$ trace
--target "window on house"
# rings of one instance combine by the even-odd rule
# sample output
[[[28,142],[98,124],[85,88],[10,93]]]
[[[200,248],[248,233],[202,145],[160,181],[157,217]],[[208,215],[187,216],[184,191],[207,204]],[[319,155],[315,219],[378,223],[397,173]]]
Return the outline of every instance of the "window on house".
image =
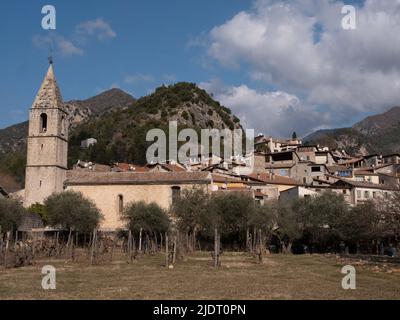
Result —
[[[321,172],[321,167],[317,166],[319,167],[312,167],[311,170],[313,172]]]
[[[376,199],[377,197],[377,192],[374,191],[373,194],[373,198]]]
[[[360,190],[357,190],[357,198],[360,199],[362,198],[362,195]]]
[[[124,202],[123,195],[118,195],[118,210],[119,214],[122,214],[123,212],[124,206]]]
[[[364,198],[368,199],[370,196],[370,192],[368,191],[364,191]]]
[[[343,190],[343,194],[346,195],[347,194],[347,190]]]
[[[174,203],[176,199],[180,197],[181,188],[177,186],[175,186],[171,188],[172,192],[172,202]]]
[[[40,132],[46,132],[47,130],[47,114],[44,113],[40,115]]]

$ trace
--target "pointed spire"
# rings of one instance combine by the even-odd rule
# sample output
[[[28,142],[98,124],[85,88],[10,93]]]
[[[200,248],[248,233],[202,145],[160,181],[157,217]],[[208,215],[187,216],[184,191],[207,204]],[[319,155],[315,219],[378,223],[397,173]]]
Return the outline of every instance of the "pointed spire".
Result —
[[[54,74],[53,65],[53,60],[49,58],[49,62],[50,64],[46,75],[44,79],[34,102],[31,108],[63,108],[62,97]]]

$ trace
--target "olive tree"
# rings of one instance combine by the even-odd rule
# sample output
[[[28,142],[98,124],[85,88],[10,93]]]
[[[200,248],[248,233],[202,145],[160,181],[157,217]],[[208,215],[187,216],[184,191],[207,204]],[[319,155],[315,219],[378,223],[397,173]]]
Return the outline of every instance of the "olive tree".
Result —
[[[273,235],[275,235],[279,241],[281,246],[282,253],[287,254],[292,253],[292,246],[294,241],[302,237],[304,229],[304,210],[306,209],[307,199],[299,199],[289,202],[276,202],[272,204],[272,208],[273,220],[274,225],[272,231]]]
[[[254,213],[255,207],[253,198],[250,195],[239,192],[221,192],[221,193],[212,194],[208,208],[203,218],[204,229],[207,235],[214,234],[214,265],[215,267],[219,265],[219,256],[221,252],[220,248],[221,244],[220,238],[221,234],[227,237],[232,236],[240,241],[240,238],[246,229],[249,217]]]
[[[71,243],[71,237],[73,230],[78,235],[77,233],[88,234],[98,227],[103,217],[101,213],[93,201],[86,198],[80,192],[68,191],[58,193],[54,193],[45,199],[43,210],[46,214],[48,224],[54,227],[59,227],[66,230],[69,230],[68,245]]]
[[[144,201],[135,202],[129,203],[126,207],[123,212],[123,216],[127,224],[128,229],[134,232],[138,232],[141,230],[147,233],[163,233],[168,231],[170,227],[171,222],[165,209],[161,208],[158,204],[154,202],[150,203],[145,203]]]
[[[16,200],[5,198],[0,198],[0,234],[4,232],[8,232],[16,230],[23,218],[26,212],[22,205]]]
[[[162,208],[155,202],[150,203],[146,203],[143,201],[129,203],[123,211],[123,217],[126,222],[128,230],[130,230],[130,234],[139,233],[139,251],[142,251],[142,235],[144,235],[146,240],[147,249],[151,246],[155,248],[157,245],[157,233],[162,234],[167,233],[171,226],[171,222],[166,210]],[[128,239],[128,252],[132,246],[133,239]],[[156,241],[154,246],[153,239]]]
[[[330,191],[326,191],[319,195],[311,197],[312,198],[306,200],[303,212],[303,220],[305,232],[313,245],[326,248],[328,244],[336,243],[340,238],[340,225],[348,210],[348,206],[343,196],[343,195]]]
[[[178,228],[181,232],[185,233],[188,240],[187,242],[192,250],[195,248],[197,232],[202,230],[203,226],[203,218],[207,213],[209,205],[209,201],[210,197],[204,188],[198,187],[194,187],[182,190],[179,197],[174,198],[170,211],[176,218],[176,223]]]

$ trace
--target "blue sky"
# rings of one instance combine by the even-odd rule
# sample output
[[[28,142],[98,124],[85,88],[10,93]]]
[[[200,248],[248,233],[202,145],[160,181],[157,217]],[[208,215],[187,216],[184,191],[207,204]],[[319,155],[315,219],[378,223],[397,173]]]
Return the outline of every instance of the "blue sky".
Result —
[[[203,67],[200,55],[196,55],[190,45],[190,41],[215,25],[225,21],[237,12],[249,7],[251,2],[246,0],[196,1],[179,0],[167,1],[134,1],[128,0],[106,1],[32,1],[3,1],[0,16],[0,36],[2,47],[0,54],[0,92],[1,128],[27,118],[27,113],[46,70],[49,46],[38,47],[32,42],[35,36],[45,36],[56,33],[68,39],[74,36],[74,28],[84,21],[91,21],[101,18],[110,25],[116,37],[99,41],[92,36],[83,47],[84,53],[66,56],[54,49],[56,74],[64,99],[87,98],[116,85],[138,97],[146,94],[160,83],[185,80],[195,82],[205,81],[217,72]],[[46,31],[41,28],[42,15],[41,10],[45,4],[55,5],[57,12],[57,31]]]
[[[3,47],[0,53],[0,129],[27,119],[28,111],[47,69],[47,57],[52,43],[56,74],[64,100],[88,98],[112,87],[118,87],[137,97],[145,95],[161,84],[182,81],[196,82],[233,110],[242,120],[246,127],[278,136],[286,136],[297,130],[302,135],[320,128],[348,126],[370,114],[378,113],[400,103],[400,42],[396,35],[400,29],[400,4],[390,0],[345,1],[317,0],[208,0],[134,1],[130,0],[100,1],[33,1],[3,1],[0,16],[0,39]],[[55,5],[57,12],[57,31],[46,31],[41,28],[41,8],[47,4]],[[341,29],[342,7],[346,4],[354,4],[357,10],[357,29],[350,32]]]

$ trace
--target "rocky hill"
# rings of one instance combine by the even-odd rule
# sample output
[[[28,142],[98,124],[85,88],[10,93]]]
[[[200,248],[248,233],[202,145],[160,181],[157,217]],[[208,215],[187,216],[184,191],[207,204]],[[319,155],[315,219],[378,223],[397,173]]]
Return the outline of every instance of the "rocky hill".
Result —
[[[149,129],[156,128],[164,129],[168,135],[168,121],[177,121],[180,128],[192,128],[199,130],[204,128],[231,129],[241,129],[240,120],[232,114],[230,110],[211,98],[205,91],[199,88],[195,84],[182,82],[169,86],[163,86],[156,89],[154,93],[136,100],[132,97],[119,89],[112,89],[92,98],[80,101],[76,100],[67,102],[66,106],[70,114],[69,166],[79,159],[91,160],[100,163],[107,163],[112,161],[144,163],[147,148],[150,143],[146,142],[146,135]],[[0,130],[0,172],[5,172],[15,177],[19,183],[23,182],[24,169],[26,156],[26,139],[29,123],[25,122]],[[98,142],[95,146],[83,151],[80,146],[81,141],[90,137],[96,138]]]
[[[304,141],[311,144],[317,144],[326,145],[333,149],[343,149],[352,154],[359,154],[364,155],[374,153],[388,154],[393,153],[400,153],[400,107],[394,107],[384,113],[368,117],[349,128],[345,128],[324,130],[319,130],[304,138]]]
[[[177,121],[178,128],[193,128],[197,131],[204,128],[229,129],[241,129],[240,121],[236,116],[232,115],[230,110],[211,98],[206,92],[192,83],[181,82],[167,87],[163,86],[156,89],[154,93],[137,100],[128,108],[109,113],[95,120],[79,126],[73,132],[70,138],[70,164],[77,159],[88,159],[100,163],[106,163],[112,161],[137,163],[142,164],[146,162],[145,156],[147,148],[152,143],[146,142],[146,134],[150,129],[159,128],[164,130],[168,134],[168,121]],[[80,141],[90,137],[96,138],[98,142],[94,147],[87,150],[80,150]]]

